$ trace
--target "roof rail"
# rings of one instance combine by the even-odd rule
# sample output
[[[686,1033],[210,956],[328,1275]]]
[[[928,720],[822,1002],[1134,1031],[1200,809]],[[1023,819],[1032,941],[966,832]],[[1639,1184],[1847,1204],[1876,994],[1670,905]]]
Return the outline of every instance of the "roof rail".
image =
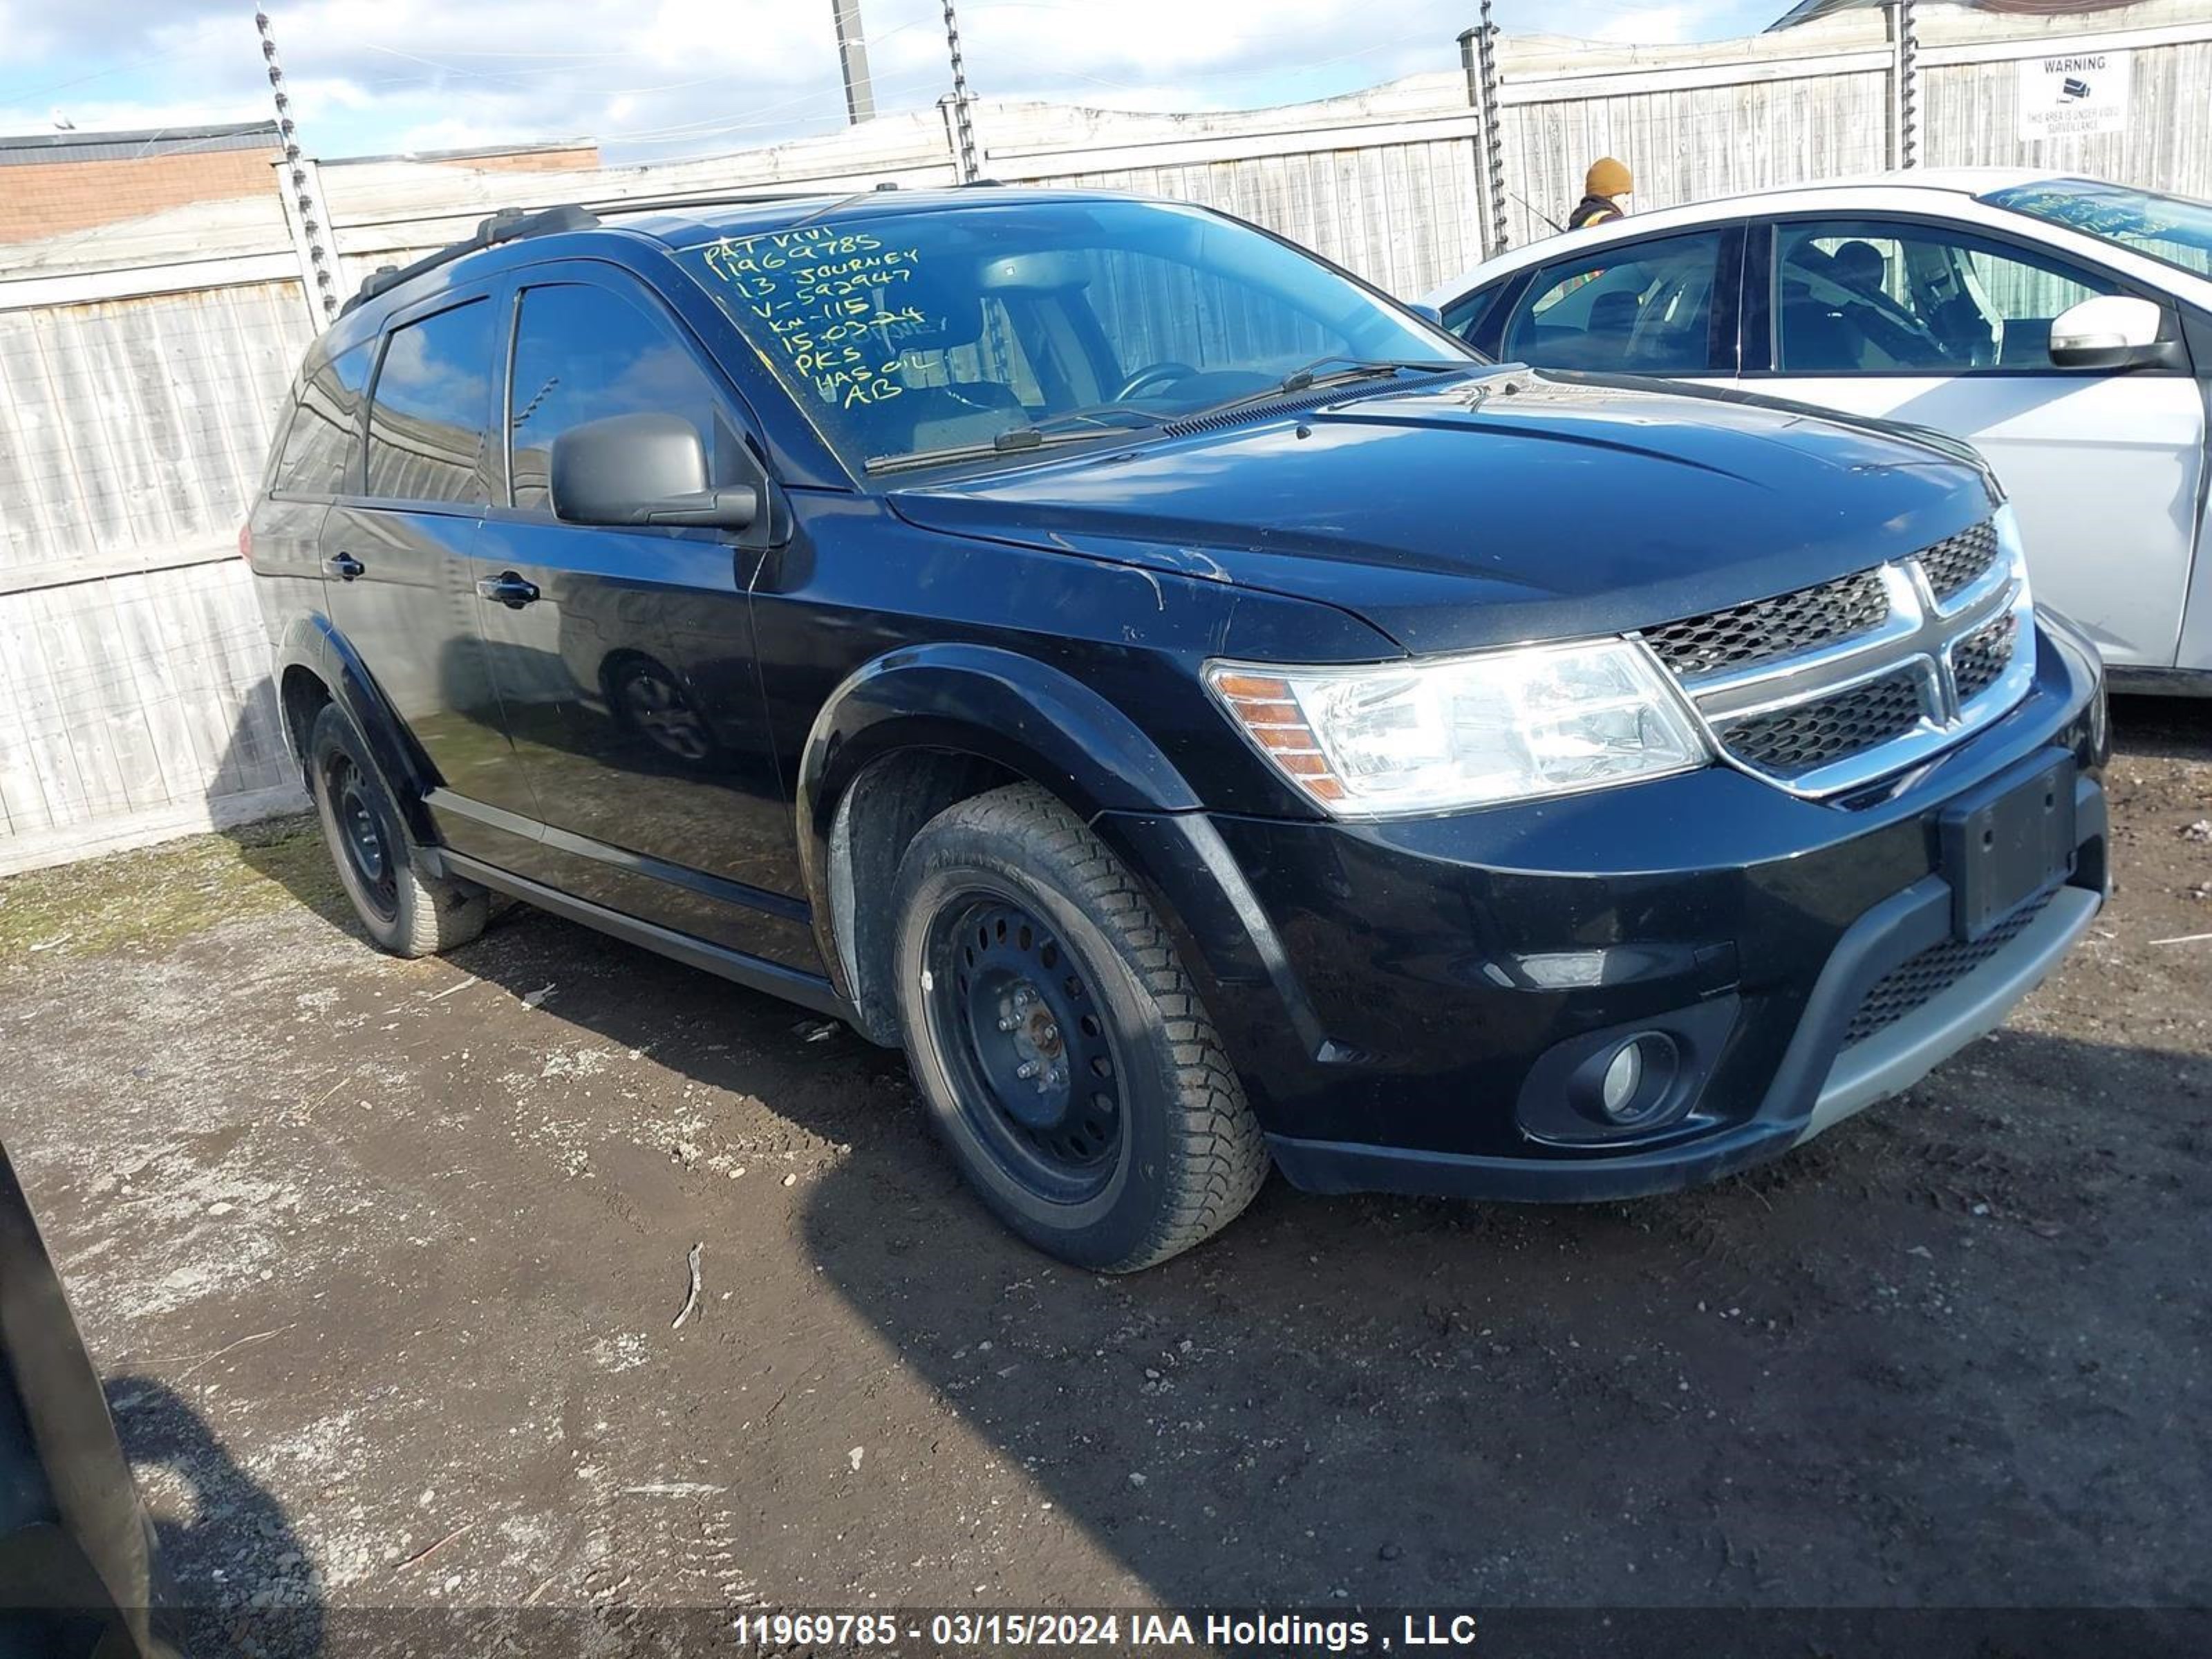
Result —
[[[364,279],[356,295],[341,307],[340,316],[348,314],[368,301],[398,285],[470,253],[505,242],[528,237],[591,228],[601,222],[597,214],[578,204],[565,204],[532,213],[514,208],[501,209],[480,222],[474,234],[404,266],[382,266]]]

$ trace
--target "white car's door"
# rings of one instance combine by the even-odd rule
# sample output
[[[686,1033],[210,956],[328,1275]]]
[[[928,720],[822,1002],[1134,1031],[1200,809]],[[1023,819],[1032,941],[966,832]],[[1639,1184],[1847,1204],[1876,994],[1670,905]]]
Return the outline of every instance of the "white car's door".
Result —
[[[1744,377],[1748,390],[1932,428],[1969,440],[1986,456],[2017,507],[2036,594],[2086,629],[2112,663],[2160,667],[2174,665],[2191,570],[2206,435],[2203,392],[2185,372],[2058,370],[2048,359],[2049,324],[2071,304],[2118,288],[2101,276],[2057,258],[1954,226],[1863,219],[1780,222],[1772,230],[1772,370]]]

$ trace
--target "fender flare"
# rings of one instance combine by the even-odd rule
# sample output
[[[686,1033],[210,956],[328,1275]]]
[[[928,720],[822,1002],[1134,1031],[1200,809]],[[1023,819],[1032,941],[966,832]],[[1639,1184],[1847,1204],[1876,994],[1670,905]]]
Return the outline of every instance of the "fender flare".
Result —
[[[425,801],[435,783],[434,775],[368,672],[356,650],[324,615],[298,617],[288,628],[276,654],[275,672],[281,705],[283,679],[295,666],[313,674],[356,726],[419,847],[436,846],[440,839]],[[305,766],[306,756],[295,756]]]
[[[848,981],[849,939],[841,939],[832,849],[840,806],[870,766],[893,755],[920,750],[970,757],[1004,767],[1051,791],[1086,823],[1106,812],[1182,813],[1200,809],[1199,797],[1158,745],[1123,712],[1091,688],[1036,659],[984,645],[947,643],[906,647],[864,665],[838,686],[819,711],[801,750],[793,789],[800,866],[822,953],[841,981]]]

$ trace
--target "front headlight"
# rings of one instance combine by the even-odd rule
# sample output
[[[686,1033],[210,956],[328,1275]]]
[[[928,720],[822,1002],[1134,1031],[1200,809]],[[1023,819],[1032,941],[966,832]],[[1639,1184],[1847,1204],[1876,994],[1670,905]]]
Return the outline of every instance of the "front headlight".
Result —
[[[1206,683],[1237,726],[1290,783],[1334,815],[1352,816],[1427,812],[1565,793],[1685,771],[1706,764],[1712,757],[1700,729],[1665,672],[1641,646],[1619,639],[1570,645],[1534,647],[1399,665],[1297,668],[1224,662],[1207,665]]]

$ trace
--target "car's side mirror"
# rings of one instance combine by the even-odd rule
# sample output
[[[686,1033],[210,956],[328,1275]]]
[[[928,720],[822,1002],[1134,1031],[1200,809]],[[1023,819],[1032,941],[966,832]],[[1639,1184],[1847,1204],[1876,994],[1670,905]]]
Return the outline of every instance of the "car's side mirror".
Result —
[[[690,526],[741,531],[751,527],[761,512],[761,492],[751,485],[711,487],[704,445],[694,424],[683,417],[652,412],[606,417],[572,427],[555,439],[550,465],[551,501],[557,517],[573,523],[606,526]]]
[[[1443,318],[1442,311],[1439,307],[1423,302],[1408,302],[1407,308],[1430,323],[1439,327],[1443,326]]]
[[[2172,360],[2172,343],[2160,339],[2164,313],[2156,303],[2134,295],[2103,295],[2082,301],[2061,313],[2051,324],[2048,353],[2055,367],[2108,370],[2163,365]]]

